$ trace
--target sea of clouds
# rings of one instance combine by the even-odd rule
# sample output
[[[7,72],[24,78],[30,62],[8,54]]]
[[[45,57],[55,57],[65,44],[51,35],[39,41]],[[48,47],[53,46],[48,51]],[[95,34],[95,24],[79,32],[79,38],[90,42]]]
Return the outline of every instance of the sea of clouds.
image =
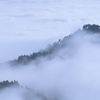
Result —
[[[0,0],[0,61],[1,63],[17,58],[19,55],[30,54],[46,47],[47,45],[52,43],[60,38],[62,39],[65,35],[66,36],[80,28],[85,24],[89,23],[92,24],[100,24],[99,10],[100,8],[100,0],[86,0],[88,1],[78,0],[28,0],[30,1],[22,0]],[[47,58],[43,58],[38,60],[39,64],[34,63],[34,62],[28,65],[24,66],[18,66],[12,67],[8,65],[0,67],[0,81],[7,80],[11,81],[14,80],[18,80],[20,85],[29,87],[40,93],[44,94],[48,98],[51,100],[65,100],[100,100],[100,60],[99,62],[100,56],[100,42],[98,34],[91,35],[87,35],[83,33],[74,36],[70,41],[68,47],[64,48],[59,52],[57,54],[53,59],[49,60]],[[4,100],[23,100],[19,95],[20,89],[17,94],[15,89],[12,95],[12,90],[8,89],[0,92],[0,98]]]

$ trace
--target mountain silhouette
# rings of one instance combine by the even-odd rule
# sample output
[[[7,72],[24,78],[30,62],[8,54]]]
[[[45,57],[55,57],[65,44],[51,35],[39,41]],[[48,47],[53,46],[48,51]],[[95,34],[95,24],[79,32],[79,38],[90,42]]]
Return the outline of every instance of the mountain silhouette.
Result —
[[[14,91],[16,96],[16,94],[21,95],[22,95],[22,99],[25,100],[32,100],[36,98],[39,99],[44,100],[48,100],[50,99],[46,99],[48,98],[42,94],[39,93],[30,88],[21,86],[22,85],[19,85],[18,81],[15,80],[10,82],[8,80],[0,82],[0,92],[1,94],[3,89],[5,93],[6,91],[6,93],[9,92],[11,93],[9,95],[13,94]],[[17,90],[17,94],[16,92]]]
[[[55,42],[51,45],[49,46],[45,49],[41,51],[35,52],[30,55],[22,55],[18,57],[19,58],[12,61],[7,62],[11,64],[10,65],[14,66],[15,65],[19,65],[20,64],[25,65],[33,61],[37,61],[36,60],[41,58],[48,57],[48,59],[52,59],[53,56],[57,54],[57,52],[60,52],[58,51],[65,47],[72,47],[75,41],[72,43],[73,36],[74,37],[78,38],[77,37],[77,36],[83,33],[84,34],[90,33],[93,34],[100,34],[100,26],[98,25],[92,24],[94,25],[88,24],[87,24],[83,26],[82,30],[78,29],[77,31],[72,34],[68,36],[65,36],[62,40],[60,39],[56,42]],[[81,38],[83,38],[82,35]]]

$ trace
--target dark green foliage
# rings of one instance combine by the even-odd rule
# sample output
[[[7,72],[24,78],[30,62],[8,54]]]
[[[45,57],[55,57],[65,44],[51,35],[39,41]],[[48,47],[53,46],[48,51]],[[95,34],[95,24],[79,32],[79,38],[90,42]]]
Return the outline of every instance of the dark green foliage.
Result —
[[[83,30],[92,32],[93,33],[100,33],[100,26],[98,25],[92,24],[94,25],[87,24],[83,26]]]
[[[0,89],[3,89],[7,87],[14,86],[19,86],[19,85],[18,81],[14,81],[13,83],[13,81],[9,82],[7,79],[6,81],[0,82]]]
[[[17,60],[14,60],[9,62],[11,65],[24,64],[24,65],[32,61],[37,59],[38,58],[45,57],[45,56],[50,54],[52,52],[48,51],[42,51],[44,52],[40,52],[34,53],[30,55],[25,55],[19,56]]]

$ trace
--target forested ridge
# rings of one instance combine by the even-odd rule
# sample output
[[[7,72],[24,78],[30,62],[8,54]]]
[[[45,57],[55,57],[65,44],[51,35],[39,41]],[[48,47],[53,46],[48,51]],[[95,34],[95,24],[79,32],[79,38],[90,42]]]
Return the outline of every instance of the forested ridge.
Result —
[[[62,40],[60,39],[56,42],[55,42],[51,45],[50,45],[45,49],[41,51],[35,52],[34,52],[30,55],[22,55],[17,57],[19,58],[12,61],[7,62],[11,64],[9,65],[13,65],[12,66],[21,64],[25,65],[32,61],[34,61],[39,58],[45,57],[52,58],[53,54],[57,54],[55,53],[57,52],[61,49],[71,44],[67,44],[69,43],[70,40],[71,42],[71,38],[77,34],[81,34],[82,32],[86,32],[95,34],[96,33],[100,33],[100,26],[98,25],[92,24],[94,25],[88,24],[87,24],[83,26],[82,30],[78,29],[77,31],[72,34],[68,35],[70,36],[65,36]]]
[[[18,81],[15,80],[10,82],[11,81],[6,80],[1,82],[0,83],[0,92],[1,94],[2,90],[7,91],[13,94],[13,91],[18,91],[19,96],[21,94],[22,96],[23,94],[22,99],[27,100],[32,100],[36,98],[39,99],[44,100],[48,100],[50,99],[46,99],[48,98],[42,94],[37,92],[34,90],[30,88],[21,86],[18,82]],[[20,93],[20,91],[21,91],[21,92]],[[12,94],[12,96],[13,96],[13,95]]]

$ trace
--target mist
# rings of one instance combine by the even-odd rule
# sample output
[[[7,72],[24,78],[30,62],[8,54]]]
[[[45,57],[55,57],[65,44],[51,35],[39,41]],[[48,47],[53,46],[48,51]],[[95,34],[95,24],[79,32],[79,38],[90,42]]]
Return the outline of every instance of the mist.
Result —
[[[99,65],[100,61],[99,62],[100,56],[100,52],[99,54],[100,48],[100,34],[98,33],[95,34],[83,31],[81,32],[77,32],[71,37],[69,41],[64,41],[65,45],[66,46],[56,51],[53,55],[52,59],[48,59],[48,57],[39,58],[35,61],[32,62],[27,65],[19,65],[12,67],[8,65],[1,66],[0,69],[0,77],[0,81],[7,80],[11,81],[14,80],[18,80],[19,84],[25,87],[26,86],[36,91],[36,93],[40,93],[47,97],[48,99],[46,100],[67,100],[90,100],[88,99],[95,100],[95,99],[98,100],[100,99],[100,94],[99,96],[100,90],[100,79],[99,81],[100,73],[100,69]],[[21,99],[16,99],[19,100],[24,100],[17,96]],[[7,91],[3,92],[6,93],[6,92]],[[10,97],[9,100],[11,100]],[[31,99],[34,100],[34,99],[35,98]],[[41,100],[41,98],[38,99]]]

